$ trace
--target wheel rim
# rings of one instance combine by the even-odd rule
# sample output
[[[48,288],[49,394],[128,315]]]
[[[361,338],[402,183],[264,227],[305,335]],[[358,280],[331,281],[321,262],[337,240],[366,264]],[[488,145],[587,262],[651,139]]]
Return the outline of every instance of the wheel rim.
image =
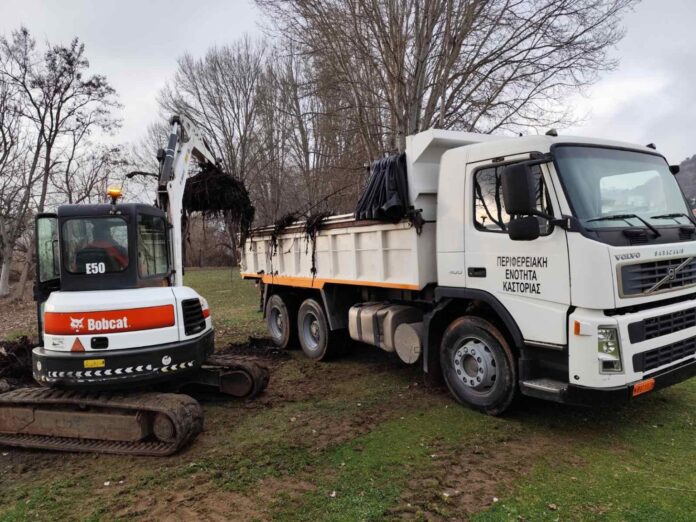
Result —
[[[466,338],[461,345],[454,353],[453,358],[453,365],[457,378],[467,387],[478,393],[487,393],[494,385],[497,378],[498,370],[498,365],[494,355],[489,346],[483,340],[476,338]]]
[[[270,310],[269,324],[269,328],[272,336],[276,339],[282,339],[284,333],[285,323],[285,317],[281,310],[275,306]]]
[[[321,330],[319,321],[316,315],[312,312],[307,312],[303,319],[302,329],[302,333],[304,344],[309,351],[316,351],[319,347],[321,336]]]

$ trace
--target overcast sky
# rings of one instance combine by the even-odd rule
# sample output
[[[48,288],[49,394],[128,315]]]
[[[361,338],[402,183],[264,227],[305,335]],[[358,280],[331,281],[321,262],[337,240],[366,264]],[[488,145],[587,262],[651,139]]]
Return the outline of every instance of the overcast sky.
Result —
[[[78,35],[84,43],[93,71],[106,75],[119,94],[123,106],[123,126],[117,137],[119,141],[138,140],[149,123],[157,118],[156,94],[175,71],[177,57],[187,51],[200,57],[209,46],[231,42],[245,33],[260,35],[258,24],[261,16],[253,4],[245,0],[117,0],[0,0],[0,33],[6,34],[24,24],[40,39],[66,42]],[[621,60],[618,70],[607,74],[582,97],[572,98],[579,116],[584,116],[582,123],[561,133],[601,137],[645,144],[652,141],[675,164],[696,152],[696,0],[645,0],[624,18],[626,37],[612,53]]]

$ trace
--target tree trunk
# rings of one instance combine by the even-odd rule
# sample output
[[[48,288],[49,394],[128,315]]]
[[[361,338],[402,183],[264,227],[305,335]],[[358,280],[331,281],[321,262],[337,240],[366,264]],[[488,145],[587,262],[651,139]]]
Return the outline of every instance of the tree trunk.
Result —
[[[0,267],[0,297],[4,297],[8,296],[10,292],[9,285],[9,279],[12,262],[12,251],[10,250],[7,252],[3,252],[2,263]]]
[[[34,249],[34,242],[30,240],[26,255],[25,262],[23,266],[19,282],[12,300],[17,301],[23,301],[25,297],[27,283],[29,276],[30,269],[33,265]]]

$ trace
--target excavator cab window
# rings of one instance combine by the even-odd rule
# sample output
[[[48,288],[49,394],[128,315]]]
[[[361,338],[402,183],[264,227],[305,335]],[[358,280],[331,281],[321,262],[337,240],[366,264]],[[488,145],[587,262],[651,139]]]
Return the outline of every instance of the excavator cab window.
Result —
[[[53,280],[59,279],[60,275],[58,239],[57,218],[53,215],[45,215],[37,218],[36,225],[36,246],[38,278],[38,282],[43,283]]]
[[[42,336],[43,312],[43,305],[52,292],[60,289],[60,252],[58,236],[58,220],[56,214],[41,214],[36,218],[35,227],[36,275],[34,286],[34,298],[37,303],[37,312],[39,340]]]
[[[138,249],[138,271],[140,277],[145,278],[156,276],[168,276],[170,272],[169,253],[167,238],[167,225],[163,217],[139,213],[137,223]]]
[[[129,264],[128,241],[128,224],[122,217],[95,217],[93,218],[76,218],[67,220],[62,226],[61,235],[65,255],[64,260],[66,270],[72,274],[97,275],[107,273],[122,272],[127,269]]]

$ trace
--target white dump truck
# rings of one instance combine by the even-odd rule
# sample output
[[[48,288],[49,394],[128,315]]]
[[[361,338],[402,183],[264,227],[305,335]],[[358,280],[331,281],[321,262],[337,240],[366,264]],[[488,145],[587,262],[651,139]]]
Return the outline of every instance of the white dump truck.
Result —
[[[404,161],[409,215],[397,220],[366,219],[352,214],[324,218],[312,242],[307,236],[305,223],[255,229],[243,248],[242,277],[258,281],[270,337],[282,348],[298,341],[306,356],[324,360],[342,350],[347,337],[394,353],[406,363],[421,364],[429,382],[443,379],[457,401],[494,415],[507,410],[517,393],[564,403],[596,405],[616,404],[696,375],[696,246],[694,217],[674,177],[678,170],[652,147],[595,139],[563,137],[553,132],[543,136],[505,137],[430,129],[408,138]]]

